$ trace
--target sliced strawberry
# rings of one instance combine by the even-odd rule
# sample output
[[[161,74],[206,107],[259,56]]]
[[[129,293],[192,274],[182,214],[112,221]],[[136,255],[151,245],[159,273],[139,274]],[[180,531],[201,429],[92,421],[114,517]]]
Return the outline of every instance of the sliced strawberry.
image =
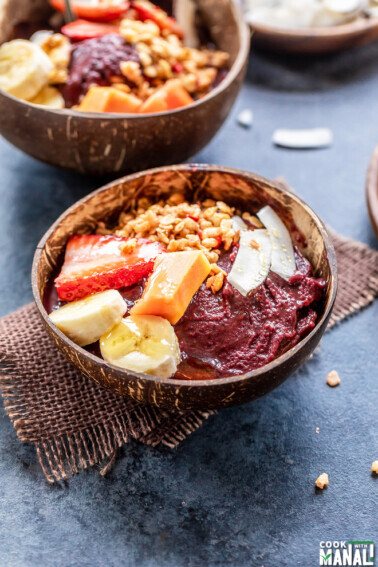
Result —
[[[111,24],[87,21],[83,19],[79,19],[64,25],[61,29],[61,33],[73,41],[80,41],[102,37],[109,34],[115,33],[119,34],[119,26]]]
[[[152,272],[156,256],[165,251],[158,242],[151,242],[145,239],[140,239],[132,252],[127,252],[127,238],[113,236],[91,235],[72,235],[67,243],[64,262],[60,273],[55,282],[59,299],[63,301],[71,301],[80,299],[88,295],[109,289],[118,289],[132,285]]]
[[[177,35],[179,38],[183,38],[183,31],[175,19],[167,15],[165,11],[147,0],[132,0],[132,6],[136,11],[140,20],[144,21],[146,20],[150,20],[157,24],[161,30],[166,30],[173,34]]]
[[[102,22],[116,20],[129,9],[130,1],[116,0],[98,1],[89,3],[76,0],[71,0],[71,6],[74,13],[78,18],[82,18],[88,20]],[[66,8],[64,0],[49,0],[52,7],[57,11],[64,12]]]

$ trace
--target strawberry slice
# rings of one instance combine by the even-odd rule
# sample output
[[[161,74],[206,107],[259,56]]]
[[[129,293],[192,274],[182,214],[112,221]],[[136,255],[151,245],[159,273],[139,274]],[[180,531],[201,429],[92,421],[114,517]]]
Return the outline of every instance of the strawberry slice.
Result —
[[[80,41],[102,37],[106,35],[114,33],[119,34],[119,26],[111,24],[87,21],[83,19],[79,19],[64,25],[61,29],[61,33],[73,41]]]
[[[156,256],[164,251],[163,247],[157,242],[151,242],[145,239],[139,239],[133,251],[129,253],[127,245],[128,239],[123,237],[95,235],[72,235],[67,243],[64,262],[60,273],[55,282],[59,299],[63,301],[72,301],[80,299],[91,294],[110,289],[118,289],[132,285],[152,272]]]
[[[175,19],[171,17],[163,10],[149,1],[147,0],[134,0],[132,3],[132,7],[137,12],[139,19],[143,21],[150,20],[157,24],[161,30],[166,30],[182,39],[184,35],[183,31]]]
[[[102,22],[116,20],[129,9],[130,1],[116,0],[97,0],[89,2],[76,0],[71,0],[71,7],[74,13],[78,18],[82,18],[86,20],[97,21]],[[65,1],[63,0],[49,0],[51,6],[57,11],[64,12],[66,8]]]

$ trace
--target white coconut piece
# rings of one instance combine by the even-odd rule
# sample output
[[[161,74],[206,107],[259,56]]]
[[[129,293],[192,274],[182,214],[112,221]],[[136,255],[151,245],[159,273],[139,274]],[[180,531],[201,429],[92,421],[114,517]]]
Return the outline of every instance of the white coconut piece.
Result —
[[[327,147],[331,145],[333,140],[332,130],[325,128],[315,128],[313,129],[278,129],[274,131],[272,140],[275,145],[288,148],[299,149],[306,149]]]
[[[310,27],[316,11],[318,7],[318,0],[283,0],[273,3],[262,3],[249,0],[248,4],[247,21],[252,24],[257,23],[273,26],[287,28],[299,28]]]
[[[232,219],[232,227],[235,232],[249,230],[248,226],[240,216],[233,216]]]
[[[238,124],[245,128],[249,128],[252,126],[253,122],[253,113],[250,109],[246,109],[244,110],[238,114],[237,119]]]
[[[365,3],[361,0],[323,0],[324,7],[329,10],[336,13],[336,14],[340,14],[344,15],[353,13],[359,11],[365,7],[364,5]]]
[[[371,17],[377,18],[378,16],[378,6],[374,6],[376,7],[370,7],[367,11],[368,16]]]
[[[289,280],[291,276],[295,273],[296,269],[294,250],[291,239],[290,234],[285,225],[273,209],[269,206],[266,206],[257,213],[257,216],[264,225],[268,231],[272,246],[271,269],[273,271],[284,279]]]
[[[237,255],[231,270],[227,277],[228,281],[232,285],[244,296],[246,296],[264,282],[269,272],[271,264],[272,248],[271,240],[267,230],[263,229],[252,230],[244,230],[240,232],[239,249]]]
[[[173,7],[173,15],[183,31],[184,35],[184,42],[185,46],[193,48],[200,48],[200,41],[195,23],[196,9],[196,3],[192,0],[174,0]]]

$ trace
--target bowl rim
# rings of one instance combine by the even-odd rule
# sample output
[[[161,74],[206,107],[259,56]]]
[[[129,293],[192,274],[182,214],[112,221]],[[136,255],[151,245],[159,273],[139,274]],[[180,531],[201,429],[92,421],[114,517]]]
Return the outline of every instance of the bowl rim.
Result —
[[[95,364],[119,373],[124,374],[125,380],[133,376],[148,382],[160,384],[166,386],[185,388],[210,388],[242,382],[248,379],[255,378],[279,366],[292,357],[308,343],[328,318],[335,302],[337,290],[337,267],[336,254],[329,234],[324,224],[313,210],[298,196],[273,181],[248,171],[224,166],[192,163],[154,168],[131,174],[112,181],[85,196],[66,209],[44,234],[37,246],[34,256],[31,275],[33,295],[39,312],[45,323],[65,343]],[[325,308],[322,315],[308,335],[299,341],[299,343],[269,363],[259,368],[249,372],[215,379],[201,380],[180,380],[155,376],[142,373],[129,372],[125,369],[110,364],[97,356],[90,353],[72,341],[57,328],[51,321],[45,309],[38,290],[37,281],[38,267],[42,252],[47,241],[63,220],[75,210],[97,195],[108,190],[112,187],[152,174],[167,171],[192,171],[200,170],[210,172],[217,172],[239,176],[255,181],[261,181],[271,186],[280,193],[287,195],[305,209],[314,221],[322,237],[330,270],[329,290]]]
[[[328,40],[332,38],[346,39],[363,31],[367,32],[378,27],[378,16],[373,16],[369,18],[361,17],[353,21],[342,24],[331,26],[308,27],[300,28],[286,28],[279,26],[271,26],[267,24],[259,23],[254,23],[246,19],[247,22],[251,29],[252,33],[267,36],[275,36],[282,39],[288,38],[293,39],[301,39]]]
[[[367,173],[366,180],[366,199],[368,211],[371,223],[374,230],[376,236],[378,237],[378,144],[374,150],[370,161]]]
[[[250,44],[250,31],[241,9],[233,0],[230,0],[230,5],[235,17],[235,21],[240,37],[240,46],[234,62],[224,78],[218,85],[202,98],[193,102],[189,105],[173,110],[143,114],[127,113],[110,113],[84,112],[65,108],[63,109],[54,109],[35,104],[18,98],[8,93],[0,88],[1,95],[28,108],[33,108],[45,112],[60,116],[91,119],[93,120],[112,121],[123,119],[131,119],[142,120],[151,117],[156,117],[175,116],[188,110],[197,107],[206,102],[214,98],[227,89],[234,81],[242,70],[249,54]]]

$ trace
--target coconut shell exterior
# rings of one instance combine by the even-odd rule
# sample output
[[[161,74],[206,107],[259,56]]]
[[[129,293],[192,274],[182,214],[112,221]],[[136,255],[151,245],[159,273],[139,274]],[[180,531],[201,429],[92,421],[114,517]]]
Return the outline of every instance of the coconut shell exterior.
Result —
[[[243,82],[249,52],[250,32],[239,9],[231,0],[197,0],[198,7],[216,45],[230,54],[230,70],[221,83],[205,97],[186,107],[172,111],[147,115],[82,113],[72,110],[54,110],[26,102],[0,91],[0,134],[16,147],[35,158],[53,165],[83,173],[101,175],[109,174],[116,178],[123,173],[138,171],[146,168],[185,161],[206,146],[220,128],[230,111]]]
[[[316,54],[329,53],[353,49],[372,43],[378,39],[378,17],[362,17],[354,21],[348,23],[326,27],[298,29],[281,28],[262,24],[251,24],[251,28],[253,32],[253,42],[259,48],[274,52],[282,53],[305,54]]]
[[[130,397],[137,401],[166,408],[189,409],[213,409],[245,403],[267,393],[277,387],[311,355],[326,328],[336,296],[337,274],[335,253],[329,236],[323,224],[311,209],[296,196],[278,184],[248,172],[215,166],[199,165],[181,165],[134,174],[109,184],[76,203],[61,216],[45,235],[37,247],[33,264],[32,283],[35,300],[45,326],[56,345],[79,370],[99,384],[117,394]],[[328,284],[324,310],[313,330],[292,349],[264,367],[243,375],[212,380],[186,381],[161,378],[144,374],[134,374],[111,365],[74,344],[52,324],[44,307],[43,300],[47,288],[62,261],[67,240],[74,233],[90,233],[94,231],[98,222],[116,219],[120,212],[128,208],[139,198],[145,196],[151,199],[165,199],[174,192],[180,192],[190,201],[208,198],[225,201],[229,204],[251,212],[267,204],[276,205],[291,232],[294,242],[311,262],[316,276],[324,278]]]

